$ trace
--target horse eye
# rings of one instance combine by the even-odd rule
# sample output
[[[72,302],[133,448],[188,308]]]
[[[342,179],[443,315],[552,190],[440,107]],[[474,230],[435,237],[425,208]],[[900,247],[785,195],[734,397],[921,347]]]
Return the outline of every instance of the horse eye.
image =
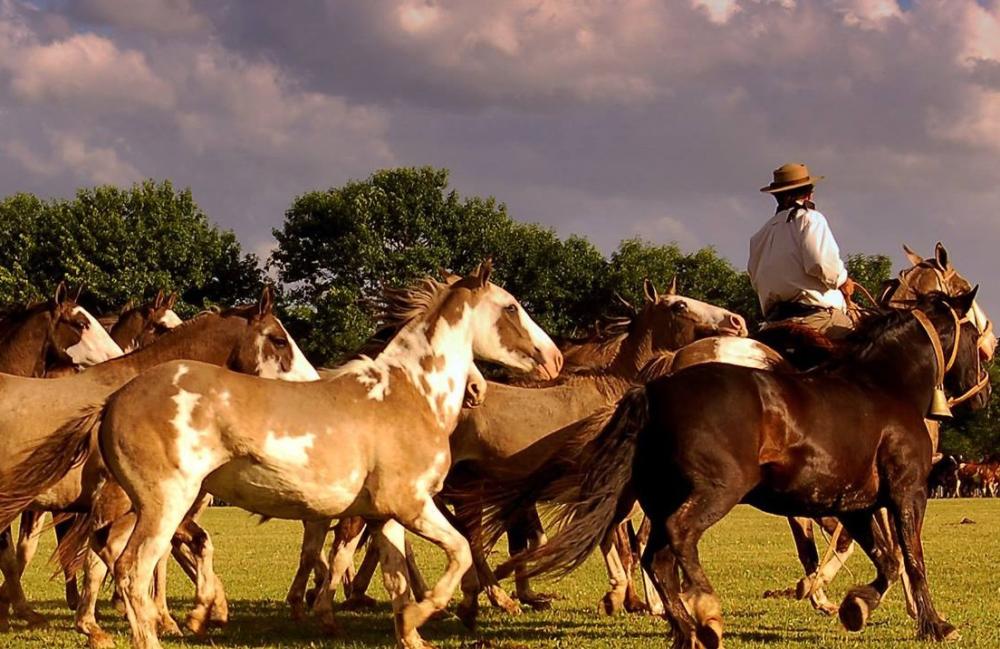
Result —
[[[270,337],[271,341],[274,346],[278,348],[284,348],[288,346],[288,342],[287,339],[278,337]]]
[[[506,306],[505,305],[504,309],[507,313],[514,314],[518,313],[518,308],[516,304],[510,304]]]
[[[677,301],[673,306],[674,309],[680,311],[684,311],[688,310],[688,306],[686,302],[682,301]]]

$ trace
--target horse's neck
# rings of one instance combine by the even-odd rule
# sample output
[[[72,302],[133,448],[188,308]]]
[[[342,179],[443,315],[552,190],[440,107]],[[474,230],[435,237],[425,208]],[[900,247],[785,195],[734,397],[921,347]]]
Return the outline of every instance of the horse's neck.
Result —
[[[848,376],[868,382],[886,391],[897,393],[903,400],[911,400],[921,408],[925,406],[937,378],[933,347],[927,335],[922,331],[914,331],[911,335],[889,341],[876,342],[873,346],[857,357],[846,360],[840,371]]]
[[[635,322],[627,335],[621,343],[615,356],[607,368],[607,375],[629,380],[633,380],[638,375],[640,370],[653,356],[652,342],[652,330],[642,322]]]
[[[128,379],[144,371],[167,361],[183,359],[224,365],[231,355],[236,341],[235,336],[226,326],[225,319],[214,315],[206,315],[172,331],[156,339],[153,343],[120,357],[100,364],[87,371],[113,382]]]
[[[0,372],[22,376],[31,376],[40,375],[40,370],[44,370],[45,362],[46,343],[48,334],[45,322],[40,326],[33,326],[31,322],[26,322],[11,331],[0,342]]]
[[[466,383],[473,364],[471,312],[467,310],[458,322],[453,324],[436,314],[424,320],[409,324],[399,332],[373,362],[384,367],[387,371],[394,367],[401,369],[415,390],[425,398],[428,406],[434,414],[439,424],[449,433],[454,429],[465,393]]]
[[[133,345],[142,328],[142,318],[131,312],[120,317],[111,328],[110,333],[111,337],[120,347],[128,352]]]

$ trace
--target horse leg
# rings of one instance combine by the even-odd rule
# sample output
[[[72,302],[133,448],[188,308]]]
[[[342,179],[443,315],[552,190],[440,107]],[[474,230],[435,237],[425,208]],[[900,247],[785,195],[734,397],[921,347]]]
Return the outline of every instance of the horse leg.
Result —
[[[512,518],[508,532],[508,543],[510,556],[514,556],[522,551],[531,550],[544,544],[545,540],[537,514],[533,505],[528,505]],[[526,604],[536,611],[542,611],[551,609],[553,596],[534,592],[531,587],[529,578],[524,576],[521,569],[516,569],[515,578],[516,597],[522,604]]]
[[[65,594],[67,605],[70,609],[75,611],[79,605],[80,597],[76,574],[70,569],[64,568],[65,590]],[[75,516],[57,521],[55,527],[55,532],[57,540],[57,546],[61,542],[72,526],[74,521]]]
[[[336,591],[348,567],[353,564],[353,558],[359,543],[363,537],[366,523],[361,517],[352,517],[340,521],[337,526],[337,530],[334,541],[330,549],[329,570],[316,595],[313,607],[313,613],[320,621],[325,633],[333,635],[340,631],[334,614],[333,602]]]
[[[75,627],[78,632],[88,637],[88,644],[91,649],[113,649],[115,645],[114,639],[99,626],[96,617],[97,604],[101,587],[108,573],[108,565],[102,557],[92,550],[88,550],[83,573],[83,588],[82,595],[75,614]]]
[[[456,514],[450,519],[455,527],[460,530],[469,541],[478,583],[480,590],[484,590],[488,599],[493,606],[501,609],[511,615],[519,615],[521,611],[520,605],[512,598],[500,584],[493,570],[488,563],[486,549],[483,543],[481,527],[482,521],[482,506],[478,503],[466,504],[456,507]],[[443,512],[448,516],[447,510],[442,507]]]
[[[685,577],[685,602],[696,621],[695,635],[697,641],[707,649],[717,649],[722,645],[723,625],[721,603],[706,575],[700,561],[697,547],[701,537],[707,529],[720,520],[739,502],[744,494],[736,490],[720,491],[700,491],[696,488],[678,509],[666,518],[666,529],[669,545]]]
[[[875,579],[867,585],[855,586],[848,591],[839,608],[839,617],[842,624],[848,631],[861,631],[867,623],[869,616],[880,604],[884,596],[899,572],[899,563],[891,541],[879,525],[877,513],[859,512],[840,515],[840,520],[857,543],[868,556],[877,569]]]
[[[409,637],[434,613],[445,608],[466,572],[472,567],[472,557],[468,542],[462,534],[454,528],[438,508],[431,498],[424,500],[421,513],[411,520],[401,521],[410,530],[441,548],[447,555],[448,563],[444,573],[422,601],[408,604],[402,612],[402,628],[401,639]],[[466,600],[475,597],[476,593],[464,592]]]
[[[816,546],[813,529],[813,522],[810,518],[788,517],[787,519],[795,544],[797,555],[805,573],[804,577],[798,581],[794,589],[790,589],[786,591],[768,592],[764,596],[792,596],[800,600],[806,598],[810,593],[815,575],[819,567],[819,557]]]
[[[377,550],[378,561],[381,561],[384,586],[392,601],[397,646],[407,649],[426,649],[430,647],[420,637],[414,625],[407,620],[408,607],[413,605],[405,560],[405,530],[396,520],[389,520],[383,524],[369,552]]]
[[[196,635],[205,635],[207,628],[213,608],[217,600],[216,588],[219,581],[214,571],[214,546],[208,532],[187,515],[171,536],[171,546],[179,545],[186,546],[190,553],[194,563],[195,604],[186,619],[185,626]]]
[[[133,646],[137,649],[162,649],[155,629],[159,617],[150,599],[150,586],[157,562],[170,550],[172,538],[188,512],[199,496],[200,480],[195,481],[186,476],[176,475],[173,480],[163,479],[146,484],[131,484],[134,490],[149,490],[136,498],[134,493],[129,494],[136,507],[135,524],[123,551],[115,564],[116,583],[122,594],[132,634]]]
[[[662,616],[666,613],[663,602],[648,570],[643,567],[640,562],[640,570],[642,577],[644,591],[648,608],[650,614]],[[641,557],[647,547],[651,533],[651,523],[649,518],[644,515],[642,524],[637,535],[639,557]]]
[[[616,543],[621,525],[609,531],[600,544],[609,581],[610,590],[602,597],[600,609],[607,615],[612,615],[621,611],[624,605],[626,590],[626,585],[629,580],[629,574],[625,567]]]
[[[331,522],[330,518],[319,521],[303,521],[303,532],[299,564],[286,598],[291,610],[291,619],[298,621],[304,618],[306,599],[306,589],[315,565],[319,562],[322,555],[325,541]]]
[[[921,537],[923,522],[926,510],[926,492],[919,487],[915,487],[908,493],[892,494],[896,511],[894,516],[896,529],[907,573],[909,577],[917,610],[918,637],[922,639],[931,638],[938,641],[959,639],[959,634],[956,628],[941,617],[936,610],[932,601],[926,574]]]
[[[212,581],[214,582],[214,599],[211,605],[208,620],[210,624],[223,627],[228,624],[229,614],[228,601],[222,581],[213,568],[209,568]],[[199,538],[203,535],[208,536],[208,532],[198,522],[203,513],[210,507],[213,501],[213,495],[204,492],[188,513],[181,527],[187,530],[190,537]],[[176,534],[172,542],[172,552],[175,558],[188,575],[189,579],[197,586],[198,582],[196,576],[192,576],[198,569],[205,569],[204,562],[199,566],[191,549],[188,545],[179,542]],[[188,566],[183,565],[182,561],[178,556],[187,556]]]
[[[0,534],[0,570],[5,580],[0,597],[0,629],[9,627],[7,615],[8,607],[12,608],[14,616],[26,621],[29,629],[44,627],[48,624],[46,618],[33,610],[28,602],[21,583],[21,568],[14,545],[11,531],[9,527]]]
[[[633,577],[638,561],[636,532],[630,519],[618,526],[614,539],[615,545],[623,564],[626,578],[624,608],[628,613],[649,613],[649,608],[639,595],[635,587]]]
[[[182,634],[179,627],[169,611],[167,600],[167,573],[169,554],[164,554],[157,563],[154,574],[154,603],[158,616],[158,632],[160,636],[181,636]]]
[[[649,575],[651,584],[664,606],[664,616],[670,625],[673,639],[673,649],[688,649],[691,645],[690,639],[694,636],[695,621],[681,599],[680,584],[675,556],[669,546],[665,523],[661,520],[652,525],[648,541],[641,555],[640,563],[645,573]]]
[[[351,582],[349,591],[345,590],[345,600],[340,608],[344,610],[354,610],[373,607],[377,602],[365,594],[374,575],[375,570],[379,563],[379,552],[377,544],[369,543],[361,564]],[[356,516],[340,520],[334,528],[334,537],[330,557],[334,556],[334,549],[343,546],[357,536],[358,540],[353,545],[355,549],[364,542],[365,520]],[[316,597],[316,603],[325,591],[322,587]],[[350,562],[353,566],[353,555]]]
[[[820,565],[819,569],[809,577],[810,583],[808,595],[811,603],[816,610],[828,615],[833,615],[837,613],[838,607],[827,599],[824,589],[832,580],[853,553],[854,547],[853,539],[843,528],[838,536],[836,530],[840,522],[836,519],[829,517],[815,520],[830,536],[830,541],[835,542],[835,546],[827,551],[829,559]]]

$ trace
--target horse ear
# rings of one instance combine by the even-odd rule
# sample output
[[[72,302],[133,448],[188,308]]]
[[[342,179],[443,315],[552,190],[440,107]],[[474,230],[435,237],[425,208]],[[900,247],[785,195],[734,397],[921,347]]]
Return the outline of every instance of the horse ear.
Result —
[[[488,258],[482,262],[476,270],[474,274],[478,277],[480,287],[485,287],[489,281],[493,268],[492,258]]]
[[[135,304],[133,298],[129,298],[125,304],[120,308],[119,314],[123,314],[134,308]]]
[[[259,304],[259,313],[261,316],[270,315],[273,309],[273,290],[270,284],[267,284],[263,289]]]
[[[945,296],[945,300],[951,308],[955,310],[961,317],[969,312],[975,300],[979,288],[978,285],[971,290],[963,294],[952,297]]]
[[[53,299],[55,304],[61,304],[65,298],[67,290],[66,291],[65,281],[60,281],[56,288]]]
[[[162,306],[164,299],[163,289],[160,289],[154,299],[154,309],[158,309]]]
[[[672,278],[670,286],[668,290],[667,295],[672,296],[677,295],[677,278],[676,273]]]
[[[949,269],[949,256],[947,251],[941,242],[937,242],[935,248],[935,257],[942,270]]]
[[[649,278],[644,278],[644,291],[647,301],[654,303],[658,301],[658,294],[654,284]]]
[[[909,262],[914,266],[918,265],[923,262],[923,258],[919,255],[911,248],[908,245],[904,244],[903,247],[904,252]]]
[[[176,303],[179,297],[177,291],[173,291],[169,296],[166,301],[166,309],[172,309]]]
[[[73,299],[75,302],[79,302],[79,299],[84,289],[84,285],[82,282],[78,287],[76,294]]]

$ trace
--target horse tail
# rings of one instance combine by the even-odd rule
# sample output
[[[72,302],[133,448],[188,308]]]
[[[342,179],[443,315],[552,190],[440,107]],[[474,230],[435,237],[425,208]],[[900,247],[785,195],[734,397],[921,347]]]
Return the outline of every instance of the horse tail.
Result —
[[[59,518],[58,523],[70,522],[69,527],[63,530],[53,556],[59,565],[62,572],[66,577],[75,576],[83,568],[89,548],[90,537],[95,520],[95,515],[92,508],[87,514],[71,514]]]
[[[572,486],[568,485],[554,500],[559,503],[553,521],[560,530],[547,544],[512,558],[497,570],[497,576],[508,575],[515,570],[528,577],[550,574],[564,576],[580,566],[613,527],[619,522],[621,501],[631,483],[637,441],[648,422],[648,395],[645,387],[637,387],[629,391],[620,401],[612,416],[581,460]]]
[[[7,526],[42,493],[56,484],[75,467],[86,461],[91,451],[91,434],[99,423],[103,409],[103,403],[84,408],[78,416],[68,421],[56,431],[47,437],[37,446],[26,453],[26,457],[0,479],[0,529]]]

